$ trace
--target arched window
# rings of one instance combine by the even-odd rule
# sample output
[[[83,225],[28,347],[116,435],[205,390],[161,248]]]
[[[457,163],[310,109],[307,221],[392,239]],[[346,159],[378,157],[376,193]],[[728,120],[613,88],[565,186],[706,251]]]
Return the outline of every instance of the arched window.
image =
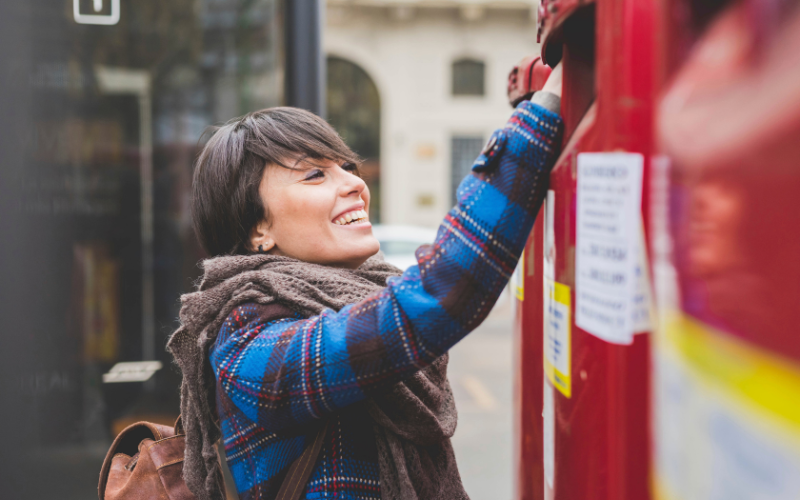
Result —
[[[483,96],[485,92],[484,79],[485,69],[485,65],[482,61],[466,58],[455,61],[452,66],[452,94],[455,96]]]
[[[327,119],[352,149],[365,160],[360,169],[371,192],[370,219],[380,223],[380,100],[376,84],[363,68],[348,60],[330,55],[327,59]]]

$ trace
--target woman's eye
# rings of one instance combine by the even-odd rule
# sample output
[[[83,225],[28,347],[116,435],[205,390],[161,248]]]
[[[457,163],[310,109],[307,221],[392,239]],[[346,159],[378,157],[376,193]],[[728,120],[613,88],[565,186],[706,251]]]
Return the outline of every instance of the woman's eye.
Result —
[[[322,178],[324,177],[324,173],[320,170],[315,170],[311,172],[305,177],[305,180],[313,180],[317,179]]]
[[[348,162],[344,164],[340,167],[344,170],[349,172],[355,175],[359,175],[358,166],[354,163]]]

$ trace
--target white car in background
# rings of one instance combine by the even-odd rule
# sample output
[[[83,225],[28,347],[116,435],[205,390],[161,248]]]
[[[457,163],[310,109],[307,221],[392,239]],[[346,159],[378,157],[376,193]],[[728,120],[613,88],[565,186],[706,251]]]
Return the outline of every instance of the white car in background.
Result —
[[[378,240],[386,261],[405,271],[408,267],[418,264],[414,253],[422,244],[433,244],[437,230],[418,226],[402,225],[375,225],[372,232]]]

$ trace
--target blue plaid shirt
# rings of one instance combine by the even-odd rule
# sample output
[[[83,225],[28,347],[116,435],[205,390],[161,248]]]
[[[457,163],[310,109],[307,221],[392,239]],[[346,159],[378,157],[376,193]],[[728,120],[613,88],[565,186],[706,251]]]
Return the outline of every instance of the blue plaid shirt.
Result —
[[[330,419],[326,437],[305,492],[305,499],[381,499],[376,443],[371,431],[373,424],[360,402],[432,363],[484,320],[512,274],[542,202],[562,127],[559,115],[526,101],[520,104],[504,128],[496,131],[457,191],[457,205],[445,216],[433,245],[421,247],[417,252],[418,265],[408,269],[402,276],[390,279],[386,288],[358,303],[305,318],[252,303],[237,307],[224,323],[210,356],[217,383],[218,407],[227,460],[241,499],[274,499],[289,466],[302,452],[320,419]]]

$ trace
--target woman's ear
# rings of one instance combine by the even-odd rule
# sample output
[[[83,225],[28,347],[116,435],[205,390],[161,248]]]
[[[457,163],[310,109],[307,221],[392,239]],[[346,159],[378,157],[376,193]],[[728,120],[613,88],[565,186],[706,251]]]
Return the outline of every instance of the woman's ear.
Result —
[[[275,247],[275,242],[270,233],[270,226],[266,220],[262,219],[252,228],[250,236],[250,250],[259,253],[267,253]]]

